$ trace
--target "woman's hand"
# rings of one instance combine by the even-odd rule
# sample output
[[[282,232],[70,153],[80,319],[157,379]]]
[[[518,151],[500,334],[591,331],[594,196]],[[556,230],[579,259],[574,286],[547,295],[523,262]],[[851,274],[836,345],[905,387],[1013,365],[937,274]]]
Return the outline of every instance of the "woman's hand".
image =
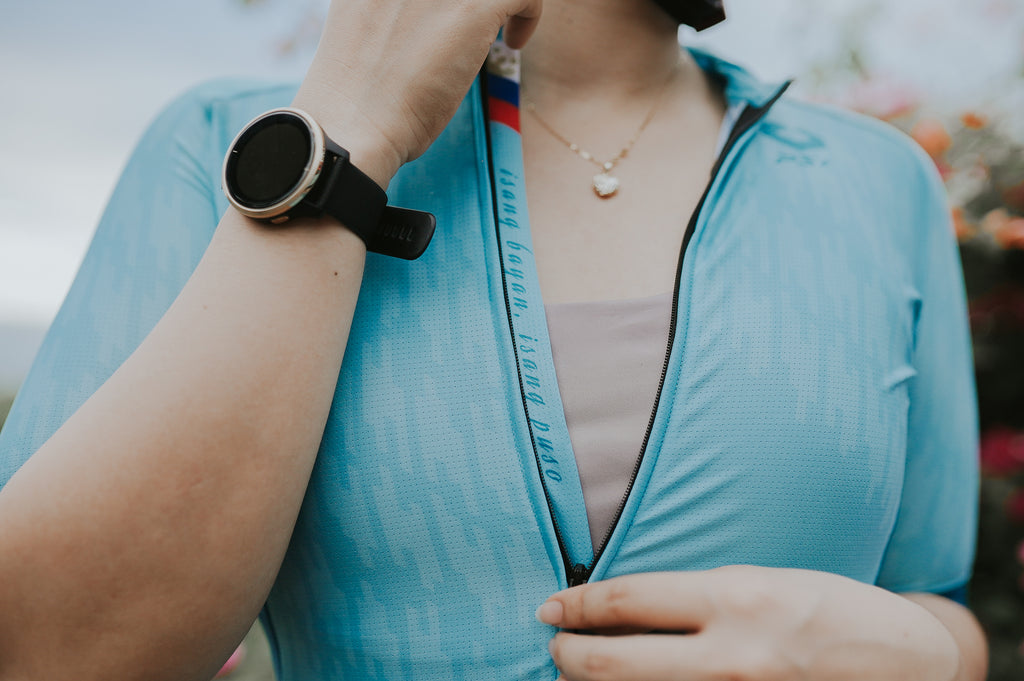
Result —
[[[331,5],[317,52],[294,104],[311,112],[330,136],[351,152],[354,162],[384,187],[400,165],[421,155],[439,134],[455,112],[479,70],[498,31],[505,25],[505,42],[517,49],[527,41],[540,15],[542,0],[336,0]]]
[[[637,574],[585,585],[556,593],[537,610],[539,620],[569,630],[583,630],[588,634],[559,632],[550,644],[553,658],[566,681],[686,680],[817,681],[952,681],[958,678],[960,660],[957,643],[945,626],[925,608],[886,590],[828,573],[790,569],[732,566],[707,571]]]

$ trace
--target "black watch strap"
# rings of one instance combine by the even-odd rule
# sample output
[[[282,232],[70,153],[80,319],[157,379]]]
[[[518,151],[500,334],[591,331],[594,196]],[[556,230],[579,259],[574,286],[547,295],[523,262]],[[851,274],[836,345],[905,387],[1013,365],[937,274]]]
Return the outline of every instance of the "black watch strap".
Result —
[[[365,240],[369,251],[388,255],[409,260],[417,259],[428,246],[435,230],[436,222],[435,216],[428,212],[389,206],[385,206],[375,233]]]
[[[436,226],[435,216],[427,212],[388,206],[386,193],[380,186],[350,162],[348,152],[328,139],[326,145],[325,179],[316,190],[317,197],[307,197],[308,202],[340,222],[364,241],[368,251],[409,260],[415,259],[423,253],[430,241]]]

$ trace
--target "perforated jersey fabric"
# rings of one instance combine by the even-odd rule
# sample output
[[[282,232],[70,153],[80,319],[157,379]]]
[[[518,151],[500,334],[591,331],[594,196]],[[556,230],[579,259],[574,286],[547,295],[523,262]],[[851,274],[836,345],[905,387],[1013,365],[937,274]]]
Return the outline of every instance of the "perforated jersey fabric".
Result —
[[[845,112],[784,98],[731,149],[709,191],[679,272],[676,332],[647,450],[621,517],[590,579],[657,570],[696,570],[737,563],[830,571],[895,591],[950,591],[967,583],[972,560],[977,484],[975,403],[963,284],[941,183],[928,159],[893,128]],[[535,607],[567,583],[567,571],[535,458],[511,336],[487,164],[488,136],[479,83],[431,150],[401,170],[388,191],[396,204],[435,212],[438,230],[426,254],[412,263],[369,254],[351,334],[322,444],[287,556],[262,614],[281,681],[330,681],[336,679],[553,679],[558,676],[545,647],[554,630],[533,620]],[[290,103],[296,87],[234,80],[198,86],[165,109],[140,142],[108,206],[85,260],[0,434],[0,483],[8,478],[128,356],[165,311],[193,271],[227,205],[219,189],[220,162],[235,132],[258,112]],[[729,101],[763,105],[774,90],[737,67],[697,52],[700,65],[723,80]]]
[[[657,389],[665,348],[672,301],[672,291],[657,296],[638,299],[549,304],[544,305],[554,369],[585,503],[592,546],[598,546],[613,524],[641,445]],[[723,117],[714,158],[721,154],[744,107],[743,103],[737,102],[730,106]]]

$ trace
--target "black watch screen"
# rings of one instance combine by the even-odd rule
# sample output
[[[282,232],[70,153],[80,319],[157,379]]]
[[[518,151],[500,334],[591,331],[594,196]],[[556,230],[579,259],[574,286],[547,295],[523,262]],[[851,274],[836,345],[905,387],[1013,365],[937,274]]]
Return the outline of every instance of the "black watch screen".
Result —
[[[299,117],[287,112],[280,112],[263,118],[247,129],[234,146],[225,167],[225,181],[235,198],[249,207],[256,209],[267,207],[279,202],[297,188],[305,179],[307,171],[313,162],[313,145],[308,125]]]

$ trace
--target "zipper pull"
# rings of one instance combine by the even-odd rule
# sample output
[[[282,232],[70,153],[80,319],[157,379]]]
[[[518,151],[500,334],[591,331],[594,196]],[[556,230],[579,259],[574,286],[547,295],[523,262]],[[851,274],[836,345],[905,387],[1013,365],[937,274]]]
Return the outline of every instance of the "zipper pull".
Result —
[[[573,587],[586,584],[590,576],[587,568],[584,564],[576,563],[572,568],[567,577],[568,587]]]

